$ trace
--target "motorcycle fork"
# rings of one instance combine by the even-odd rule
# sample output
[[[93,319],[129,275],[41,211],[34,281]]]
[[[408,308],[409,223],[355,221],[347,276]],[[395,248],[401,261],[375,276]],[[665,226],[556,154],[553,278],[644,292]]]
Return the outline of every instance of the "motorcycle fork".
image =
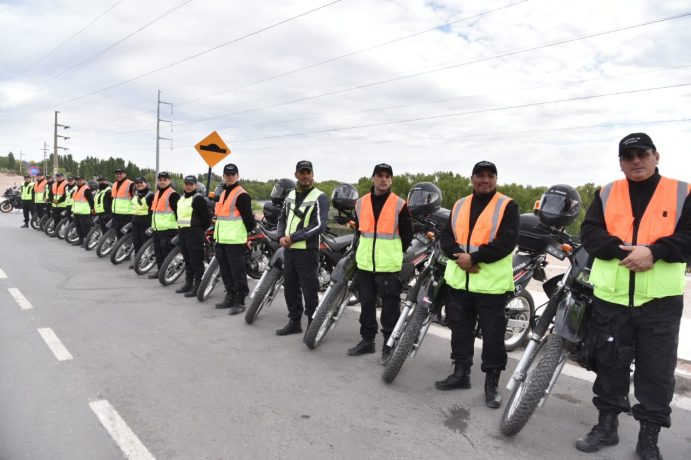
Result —
[[[417,339],[413,346],[413,349],[411,350],[410,357],[413,359],[420,348],[429,329],[432,323],[433,315],[430,311],[427,319],[423,325],[421,329]]]
[[[265,270],[257,283],[258,284],[260,284],[266,277],[270,271],[271,270]],[[250,294],[250,299],[254,297],[254,288]]]
[[[566,353],[563,349],[561,358],[559,363],[550,381],[550,383],[544,395],[537,404],[540,409],[544,404],[548,397],[551,393],[562,370],[566,362]]]
[[[404,307],[394,328],[386,344],[386,345],[392,348],[401,336],[408,318],[412,313],[413,308],[414,304],[409,301],[404,302]]]
[[[511,377],[507,383],[506,387],[509,391],[513,391],[517,384],[524,381],[526,376],[526,371],[535,355],[541,344],[541,337],[540,337],[533,333],[527,346]]]

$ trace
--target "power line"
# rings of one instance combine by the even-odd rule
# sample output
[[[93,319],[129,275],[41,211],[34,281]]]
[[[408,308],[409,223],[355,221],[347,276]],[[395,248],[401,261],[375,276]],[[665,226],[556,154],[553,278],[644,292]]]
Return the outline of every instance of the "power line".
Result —
[[[299,72],[333,62],[391,44],[417,36],[462,22],[477,18],[502,10],[527,2],[528,0],[523,0],[489,10],[430,28],[390,40],[338,56],[285,72],[239,86],[218,92],[209,95],[183,101],[176,104],[178,106],[206,99],[218,95],[232,92]]]
[[[90,63],[117,46],[121,44],[133,36],[157,22],[181,8],[193,0],[184,0],[166,12],[127,35],[108,46],[102,49],[91,56],[57,74],[49,78],[41,87],[42,88],[46,87],[52,82],[61,78],[64,76],[69,74]]]
[[[496,55],[478,58],[463,62],[436,68],[377,81],[347,88],[299,98],[286,101],[275,104],[219,115],[204,118],[185,122],[178,123],[178,126],[202,122],[274,108],[305,101],[348,92],[380,85],[393,82],[460,67],[530,52],[550,47],[557,46],[582,40],[642,27],[658,23],[691,16],[691,12],[681,14],[632,25],[555,41],[540,44],[532,47],[519,49],[501,53]]]
[[[8,81],[13,79],[17,77],[36,65],[41,62],[48,57],[53,54],[88,28],[101,18],[107,14],[117,6],[125,0],[119,0],[104,12],[95,18],[77,32],[61,43],[56,47],[38,59],[27,66],[17,73],[11,77],[2,81]]]
[[[372,123],[366,124],[309,131],[279,135],[261,137],[257,138],[239,139],[233,142],[246,142],[308,135],[321,134],[329,132],[345,131],[364,128],[432,120],[469,115],[510,110],[541,106],[558,103],[579,101],[628,94],[632,94],[651,91],[684,87],[691,86],[690,82],[681,84],[614,92],[596,95],[592,95],[560,99],[500,107],[437,115],[399,120]]]

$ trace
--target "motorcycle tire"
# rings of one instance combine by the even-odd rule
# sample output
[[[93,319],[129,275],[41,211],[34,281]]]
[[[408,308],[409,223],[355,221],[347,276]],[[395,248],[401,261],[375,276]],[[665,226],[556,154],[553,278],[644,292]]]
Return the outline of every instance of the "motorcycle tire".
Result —
[[[509,298],[505,312],[508,321],[504,339],[506,352],[509,352],[525,345],[532,327],[535,315],[535,310],[534,301],[531,294],[527,291],[523,290],[517,295]],[[511,304],[520,305],[520,309],[514,307],[510,309]]]
[[[110,252],[110,260],[112,264],[117,265],[127,260],[131,257],[134,247],[133,238],[132,234],[128,233],[118,240],[115,244],[113,248]]]
[[[102,230],[98,224],[94,224],[87,234],[85,238],[85,242],[84,247],[85,250],[89,251],[95,248],[98,244],[102,236]]]
[[[67,227],[65,231],[65,242],[70,245],[74,245],[79,239],[79,233],[76,222],[71,222]]]
[[[309,349],[315,349],[322,341],[328,332],[335,327],[337,321],[334,320],[334,316],[338,313],[342,304],[347,301],[349,294],[347,281],[343,280],[328,287],[323,298],[317,307],[313,316],[312,322],[307,330],[303,340]]]
[[[251,324],[255,321],[262,310],[269,307],[273,301],[283,281],[283,271],[272,267],[255,287],[252,293],[251,301],[246,311],[245,320],[247,324]]]
[[[96,247],[96,255],[99,257],[104,257],[110,254],[114,246],[117,241],[117,233],[115,229],[109,229],[100,239]]]
[[[4,202],[0,203],[0,212],[5,213],[10,213],[13,209],[14,208],[10,201],[2,201]]]
[[[153,243],[153,239],[150,238],[144,243],[135,256],[134,267],[135,272],[139,275],[143,275],[149,272],[156,264],[155,253]]]
[[[533,414],[539,403],[544,397],[556,370],[562,360],[566,359],[566,351],[562,337],[555,335],[549,335],[538,349],[526,373],[525,380],[515,387],[506,405],[500,424],[500,431],[507,436],[513,436],[522,430]]]
[[[397,376],[406,360],[415,346],[425,321],[429,316],[429,311],[424,307],[420,305],[416,305],[411,316],[408,320],[399,340],[394,346],[390,357],[381,376],[386,383],[391,383]]]
[[[202,302],[209,298],[221,278],[218,260],[214,257],[209,264],[204,273],[197,291],[197,301]]]
[[[48,224],[51,219],[50,213],[49,211],[41,217],[39,223],[39,227],[37,230],[44,232],[45,232],[45,228]]]
[[[55,224],[53,218],[49,219],[48,220],[45,225],[44,232],[47,236],[51,237],[51,238],[56,236],[55,233]]]
[[[70,222],[68,217],[63,217],[58,223],[56,227],[55,228],[55,235],[58,239],[63,240],[65,239],[67,226],[68,226]]]
[[[184,259],[179,247],[175,246],[169,253],[164,260],[159,271],[159,281],[162,286],[167,286],[175,282],[185,271],[185,264]]]
[[[34,213],[30,221],[30,227],[34,229],[34,230],[38,230],[40,227],[40,222],[41,216],[40,216],[36,213]]]
[[[261,242],[254,246],[248,252],[246,255],[246,272],[249,277],[256,280],[260,279],[269,262],[270,257],[266,257],[264,245],[265,243]]]

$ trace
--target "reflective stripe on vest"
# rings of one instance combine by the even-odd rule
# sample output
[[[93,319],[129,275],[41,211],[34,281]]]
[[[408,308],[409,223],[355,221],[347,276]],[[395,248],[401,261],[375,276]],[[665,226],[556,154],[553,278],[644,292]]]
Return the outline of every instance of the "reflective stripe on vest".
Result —
[[[403,252],[398,225],[399,215],[405,203],[403,199],[391,192],[384,204],[376,221],[372,204],[372,195],[369,193],[356,201],[356,213],[358,220],[358,228],[360,235],[356,257],[356,262],[359,269],[372,272],[399,272],[402,266]]]
[[[22,184],[21,189],[22,190],[21,195],[21,199],[25,201],[29,201],[32,200],[32,191],[34,187],[34,184],[30,182],[29,184]]]
[[[302,214],[303,218],[298,217],[295,212],[296,193],[295,189],[291,191],[285,201],[288,208],[287,221],[285,236],[289,236],[297,231],[301,223],[304,229],[305,224],[309,225],[310,220],[319,196],[323,193],[315,187],[310,192],[304,199],[300,205],[298,213]],[[292,244],[289,249],[307,249],[306,239]]]
[[[111,191],[111,187],[106,187],[106,188],[97,192],[94,201],[94,209],[97,214],[101,214],[105,213],[105,208],[104,199],[107,192]]]
[[[34,190],[34,203],[46,203],[46,195],[45,197],[47,181],[48,180],[44,179],[35,184]]]
[[[634,218],[630,200],[628,179],[622,179],[606,185],[600,191],[606,227],[609,234],[618,237],[627,245],[651,245],[661,238],[672,235],[680,218],[686,198],[691,190],[691,185],[662,176],[641,219],[636,233],[634,235]],[[620,265],[618,259],[606,260],[595,258],[591,272],[590,281],[595,287],[594,292],[595,296],[606,301],[625,306],[639,306],[654,299],[676,295],[683,295],[685,286],[685,263],[669,263],[662,260],[657,260],[649,271],[634,273],[633,305],[630,296],[630,270]]]
[[[130,188],[133,182],[126,178],[119,186],[117,180],[112,187],[112,214],[123,214],[127,215],[132,214],[131,204],[131,200],[133,196],[130,192]]]
[[[194,199],[199,193],[195,193],[188,198],[183,195],[178,201],[177,206],[177,222],[179,228],[187,228],[191,227],[191,223],[193,211],[192,203]]]
[[[162,231],[166,230],[177,229],[177,222],[175,214],[170,205],[170,197],[173,193],[173,189],[169,187],[161,194],[160,190],[156,191],[151,207],[151,211],[153,212],[152,221],[152,229],[155,231]]]
[[[244,244],[247,240],[247,230],[242,219],[241,214],[236,205],[238,196],[247,192],[238,184],[228,193],[224,190],[215,206],[216,221],[214,231],[214,238],[217,243],[224,244]]]
[[[451,226],[456,241],[463,251],[470,254],[477,252],[480,246],[494,241],[504,215],[506,207],[511,199],[497,191],[478,217],[470,234],[470,214],[473,195],[462,198],[455,203],[451,216]],[[512,255],[510,254],[502,259],[492,263],[479,263],[480,272],[476,273],[469,273],[461,269],[453,259],[448,261],[444,276],[447,283],[453,288],[476,293],[499,294],[514,290],[512,262]]]
[[[131,199],[132,213],[133,215],[142,216],[146,216],[149,212],[149,208],[147,202],[147,197],[152,193],[148,190],[147,194],[141,197],[137,194]]]
[[[65,181],[62,181],[58,186],[57,182],[53,183],[51,188],[53,197],[53,200],[58,200],[62,198],[65,194],[66,185],[67,185]],[[63,208],[67,207],[67,200],[58,203],[53,205],[53,207],[58,208]]]
[[[87,215],[91,213],[91,209],[88,201],[85,195],[85,191],[89,188],[86,184],[78,188],[74,193],[72,199],[73,197],[72,212],[76,215]]]

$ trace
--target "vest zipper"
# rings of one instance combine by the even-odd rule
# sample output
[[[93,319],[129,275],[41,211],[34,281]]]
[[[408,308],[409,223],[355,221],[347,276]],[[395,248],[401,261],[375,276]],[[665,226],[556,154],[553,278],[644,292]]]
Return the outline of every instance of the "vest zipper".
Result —
[[[635,272],[630,270],[629,281],[629,307],[634,307],[635,278]],[[637,235],[640,223],[640,220],[642,220],[642,216],[638,221],[634,220],[633,235],[631,245],[634,246],[637,244]]]
[[[377,238],[377,231],[378,217],[374,215],[374,207],[371,197],[370,202],[372,210],[372,216],[374,219],[374,231],[372,249],[372,265],[373,269],[372,272],[376,274],[376,263],[375,254]],[[381,215],[381,209],[380,212]]]

